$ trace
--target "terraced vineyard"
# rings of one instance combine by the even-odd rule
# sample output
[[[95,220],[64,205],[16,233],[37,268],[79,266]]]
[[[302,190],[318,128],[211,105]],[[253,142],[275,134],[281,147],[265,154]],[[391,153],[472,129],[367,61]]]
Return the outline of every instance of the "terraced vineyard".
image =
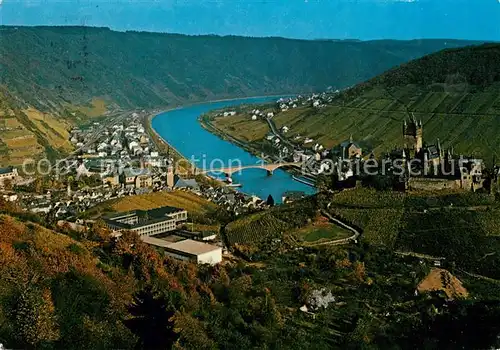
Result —
[[[500,67],[500,45],[484,45],[454,50],[446,50],[403,65],[345,91],[325,107],[318,109],[311,106],[306,106],[278,113],[273,119],[277,127],[287,126],[290,130],[287,134],[311,138],[328,148],[339,144],[352,136],[367,151],[373,150],[376,155],[401,146],[403,141],[401,132],[403,121],[413,113],[418,120],[422,120],[424,141],[431,145],[439,138],[444,149],[454,147],[456,153],[480,155],[490,160],[494,154],[500,154]],[[241,134],[253,121],[247,120],[247,125],[239,123],[237,128],[227,131],[237,138],[242,138]]]
[[[469,192],[447,191],[436,193],[406,193],[377,191],[363,188],[355,190],[343,191],[333,197],[328,211],[338,218],[357,227],[363,231],[362,239],[370,244],[392,248],[398,243],[400,248],[411,249],[400,244],[409,237],[400,234],[407,232],[408,225],[417,225],[421,221],[425,222],[421,226],[430,225],[429,229],[435,226],[436,232],[440,232],[439,226],[445,231],[456,226],[437,225],[436,218],[443,214],[430,214],[446,212],[448,216],[456,218],[455,222],[461,222],[460,213],[464,213],[474,224],[470,226],[482,231],[483,235],[496,236],[500,235],[500,213],[494,195]],[[414,243],[419,242],[418,233],[414,238]],[[448,222],[439,219],[441,223]]]
[[[235,244],[256,245],[273,238],[283,238],[283,234],[302,228],[312,222],[318,216],[318,209],[313,201],[309,198],[298,202],[295,202],[289,205],[279,206],[266,211],[248,215],[230,223],[226,227],[226,232],[227,238],[230,244]]]
[[[417,119],[422,120],[424,127],[424,139],[430,144],[439,138],[444,148],[454,146],[456,152],[468,154],[477,153],[485,155],[500,151],[500,87],[496,85],[483,92],[452,94],[445,92],[423,91],[416,88],[409,88],[399,91],[377,87],[370,93],[346,102],[340,101],[317,112],[311,107],[288,111],[277,115],[275,122],[278,127],[286,125],[291,129],[291,133],[310,137],[329,148],[348,139],[351,135],[363,145],[379,154],[402,144],[401,127],[404,119],[409,117],[406,109],[414,114]]]
[[[271,212],[262,212],[242,218],[229,224],[226,228],[227,236],[230,244],[257,244],[266,239],[274,237],[278,237],[286,230],[291,228],[290,224],[273,216]]]
[[[335,208],[335,207],[330,209],[331,213],[340,219],[361,229],[363,233],[361,238],[365,241],[371,244],[381,246],[385,246],[389,248],[393,247],[398,236],[399,231],[402,224],[402,217],[405,209],[365,209]]]

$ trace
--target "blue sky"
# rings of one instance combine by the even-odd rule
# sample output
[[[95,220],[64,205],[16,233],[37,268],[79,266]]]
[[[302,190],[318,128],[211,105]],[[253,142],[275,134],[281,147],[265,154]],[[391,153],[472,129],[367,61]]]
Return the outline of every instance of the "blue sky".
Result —
[[[400,39],[427,38],[456,38],[500,41],[500,0],[0,0],[0,23],[7,25],[79,25],[104,26],[119,30],[138,30],[195,34],[232,34],[250,36],[277,36],[312,39],[322,38],[367,40],[383,38]]]

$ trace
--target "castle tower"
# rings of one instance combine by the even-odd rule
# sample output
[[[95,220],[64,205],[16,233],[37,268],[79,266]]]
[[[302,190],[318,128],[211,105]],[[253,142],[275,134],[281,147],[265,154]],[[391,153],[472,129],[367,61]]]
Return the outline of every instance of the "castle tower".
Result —
[[[175,176],[174,167],[170,165],[169,165],[167,169],[166,183],[168,188],[173,188],[175,180]]]
[[[414,117],[409,121],[404,120],[403,128],[404,148],[408,150],[410,154],[408,156],[413,157],[420,152],[423,146],[423,129],[422,122],[417,122]]]

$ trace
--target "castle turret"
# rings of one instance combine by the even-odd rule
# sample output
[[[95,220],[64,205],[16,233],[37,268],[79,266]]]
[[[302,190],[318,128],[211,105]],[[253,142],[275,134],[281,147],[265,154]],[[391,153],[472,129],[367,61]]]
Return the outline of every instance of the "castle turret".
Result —
[[[417,122],[412,114],[412,119],[407,123],[405,119],[403,126],[404,148],[408,150],[410,154],[408,156],[413,157],[421,151],[423,144],[423,128],[421,122]]]

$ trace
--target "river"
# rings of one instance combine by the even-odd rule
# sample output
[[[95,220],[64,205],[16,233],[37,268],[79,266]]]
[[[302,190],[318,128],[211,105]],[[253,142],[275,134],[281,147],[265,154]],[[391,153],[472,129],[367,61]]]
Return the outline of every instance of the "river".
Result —
[[[205,130],[198,121],[199,116],[212,110],[244,104],[255,104],[275,101],[280,97],[258,97],[212,102],[192,105],[164,112],[154,117],[152,121],[152,126],[159,135],[187,159],[196,159],[196,167],[209,169],[212,163],[214,168],[221,168],[223,163],[225,167],[230,164],[235,165],[237,160],[243,165],[259,164],[259,159],[241,148]],[[286,171],[279,169],[275,171],[272,176],[268,176],[265,170],[259,169],[247,169],[232,176],[233,182],[242,184],[241,191],[265,199],[271,194],[276,202],[281,202],[282,194],[287,191],[302,191],[308,194],[316,193],[314,188],[296,181]]]

